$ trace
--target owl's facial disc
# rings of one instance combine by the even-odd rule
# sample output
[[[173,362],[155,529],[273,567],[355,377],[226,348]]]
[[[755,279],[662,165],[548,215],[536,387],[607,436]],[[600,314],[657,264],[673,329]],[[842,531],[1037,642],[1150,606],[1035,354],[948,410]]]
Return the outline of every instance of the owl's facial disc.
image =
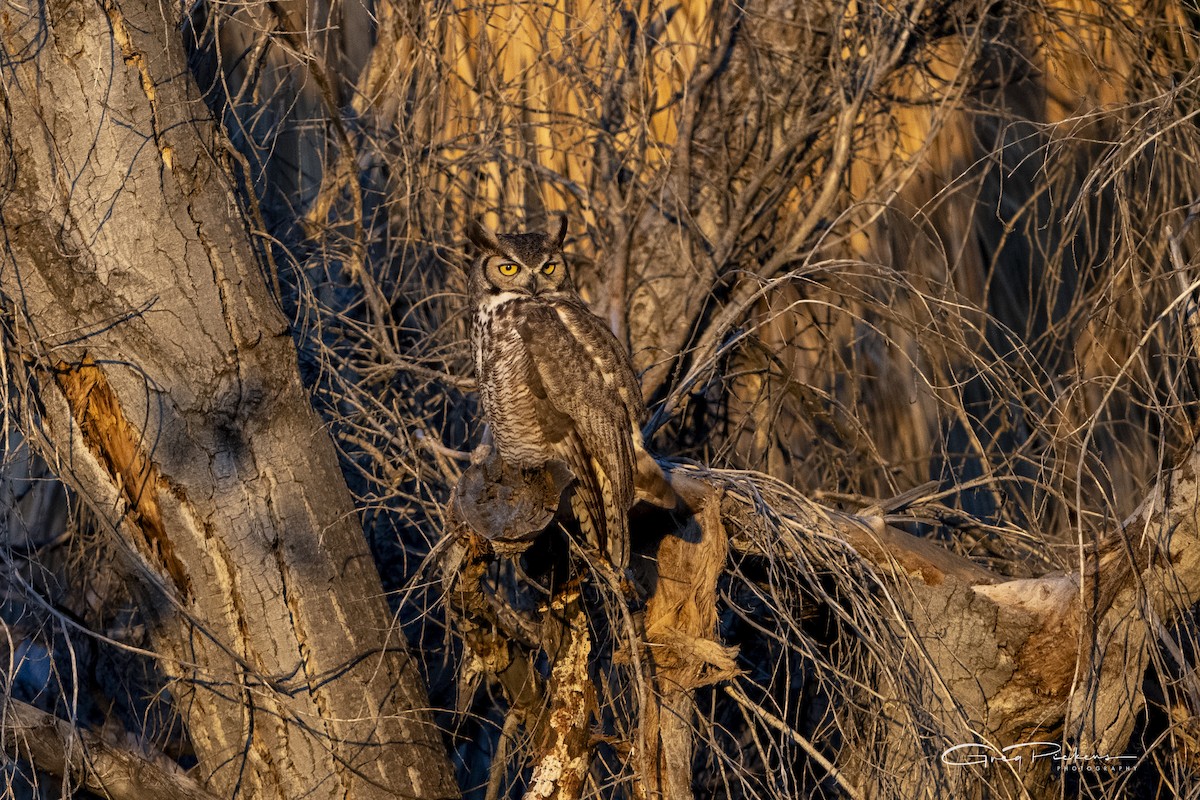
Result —
[[[563,257],[562,246],[565,224],[560,220],[557,230],[545,232],[496,233],[477,223],[468,224],[468,236],[481,252],[475,264],[475,297],[485,292],[495,295],[510,292],[518,294],[533,295],[567,292],[571,290],[570,277]]]

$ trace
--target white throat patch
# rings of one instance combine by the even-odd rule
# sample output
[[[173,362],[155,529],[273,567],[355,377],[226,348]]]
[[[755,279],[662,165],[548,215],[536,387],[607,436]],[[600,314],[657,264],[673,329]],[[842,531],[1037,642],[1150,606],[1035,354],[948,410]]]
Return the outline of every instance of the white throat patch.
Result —
[[[514,300],[531,299],[528,294],[509,291],[503,291],[495,295],[488,295],[480,304],[480,310],[485,314],[489,315],[493,313],[501,306]]]

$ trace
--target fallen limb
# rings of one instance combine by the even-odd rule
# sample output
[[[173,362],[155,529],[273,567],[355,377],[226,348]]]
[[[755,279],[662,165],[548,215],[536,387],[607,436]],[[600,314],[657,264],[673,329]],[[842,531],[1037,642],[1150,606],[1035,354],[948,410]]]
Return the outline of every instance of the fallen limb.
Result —
[[[84,730],[69,722],[5,695],[0,695],[0,740],[7,755],[15,759],[25,759],[41,770],[82,786],[91,792],[117,800],[217,800],[217,796],[204,789],[167,757],[129,749],[111,742],[99,734]]]

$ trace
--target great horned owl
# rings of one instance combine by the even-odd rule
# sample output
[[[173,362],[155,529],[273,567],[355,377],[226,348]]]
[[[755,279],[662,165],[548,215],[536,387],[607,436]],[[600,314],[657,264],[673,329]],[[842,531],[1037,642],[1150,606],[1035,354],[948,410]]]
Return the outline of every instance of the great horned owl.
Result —
[[[468,236],[480,251],[469,269],[468,292],[473,312],[473,344],[476,376],[484,412],[502,461],[520,469],[540,469],[553,458],[565,462],[577,476],[570,506],[588,543],[604,551],[621,574],[629,560],[628,512],[637,494],[669,508],[675,500],[657,464],[644,450],[640,427],[646,408],[627,353],[601,319],[591,313],[573,287],[562,251],[567,222],[562,217],[554,231],[499,234],[475,222],[468,226]]]

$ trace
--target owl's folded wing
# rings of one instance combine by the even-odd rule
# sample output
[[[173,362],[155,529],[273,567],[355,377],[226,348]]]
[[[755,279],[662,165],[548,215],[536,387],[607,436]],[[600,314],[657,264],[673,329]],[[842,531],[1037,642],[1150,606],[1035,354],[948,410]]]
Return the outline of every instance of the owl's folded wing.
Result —
[[[624,495],[624,485],[631,485],[633,457],[628,406],[619,387],[621,365],[614,338],[611,345],[588,329],[563,323],[558,314],[548,308],[541,308],[521,324],[520,333],[530,356],[531,384],[535,394],[554,411],[570,418],[589,456],[597,461],[610,479],[621,485],[617,496]]]

